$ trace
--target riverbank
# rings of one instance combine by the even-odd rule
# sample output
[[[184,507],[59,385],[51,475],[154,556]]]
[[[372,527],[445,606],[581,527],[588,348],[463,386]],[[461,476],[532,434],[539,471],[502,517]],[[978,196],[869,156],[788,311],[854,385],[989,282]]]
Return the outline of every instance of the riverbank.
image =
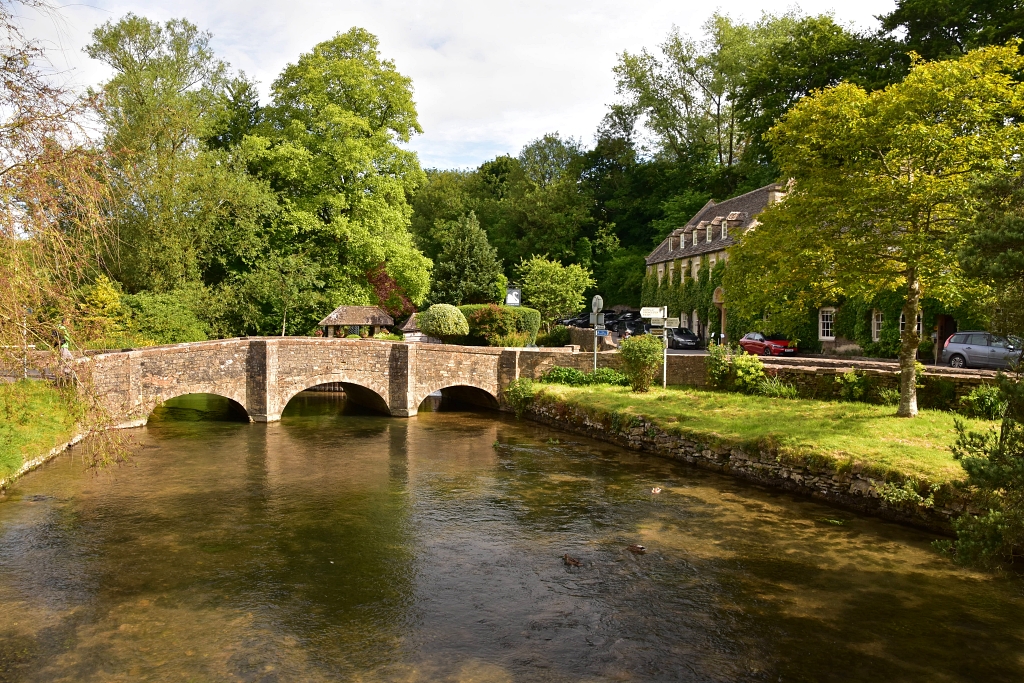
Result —
[[[62,391],[48,382],[33,380],[22,380],[15,382],[0,383],[0,489],[5,486],[25,470],[26,464],[30,464],[36,460],[45,461],[55,448],[60,448],[72,441],[78,414],[78,404],[74,397]]]
[[[684,388],[654,389],[648,394],[634,394],[622,386],[570,387],[559,385],[540,385],[527,414],[537,421],[639,450],[652,452],[778,488],[789,490],[878,516],[946,533],[950,532],[949,518],[963,511],[968,503],[958,485],[964,474],[948,449],[955,437],[953,416],[947,412],[925,410],[914,420],[895,418],[893,408],[856,403],[777,399]],[[984,429],[996,423],[967,420],[974,429]]]

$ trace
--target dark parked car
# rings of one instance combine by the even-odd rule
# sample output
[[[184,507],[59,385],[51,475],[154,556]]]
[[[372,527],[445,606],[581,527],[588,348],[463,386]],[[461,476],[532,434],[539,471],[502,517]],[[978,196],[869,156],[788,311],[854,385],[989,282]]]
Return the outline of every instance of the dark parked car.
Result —
[[[765,335],[756,332],[752,332],[745,335],[739,342],[740,347],[750,354],[755,355],[771,356],[792,355],[796,353],[796,347],[789,339],[776,335]]]
[[[619,315],[615,323],[614,331],[622,337],[628,329],[630,334],[642,334],[643,332],[637,330],[642,330],[646,329],[638,311],[629,311]]]
[[[687,328],[683,327],[671,328],[667,331],[669,349],[697,349],[700,345],[700,341],[697,335],[693,333]]]
[[[941,362],[955,368],[973,367],[978,368],[1006,368],[1020,359],[1022,341],[1014,337],[1008,338],[982,331],[957,332],[948,338],[943,347]]]
[[[590,327],[590,313],[584,312],[586,313],[581,313],[573,317],[557,321],[561,325],[568,327],[579,327],[583,328]]]

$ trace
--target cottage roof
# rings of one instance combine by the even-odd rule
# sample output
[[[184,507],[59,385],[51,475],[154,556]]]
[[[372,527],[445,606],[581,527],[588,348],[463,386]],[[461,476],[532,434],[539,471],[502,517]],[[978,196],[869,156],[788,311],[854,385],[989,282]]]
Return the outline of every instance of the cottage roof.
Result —
[[[412,332],[416,332],[420,331],[416,319],[417,313],[413,313],[408,319],[401,327],[401,331],[407,333]]]
[[[785,192],[784,185],[772,184],[718,203],[710,201],[682,227],[676,229],[645,258],[647,265],[719,251],[733,245],[735,236],[749,228],[759,214],[773,201],[773,196]],[[708,243],[704,232],[710,225],[712,229],[712,240]],[[697,245],[692,244],[693,230],[698,230]],[[722,237],[722,224],[727,224],[726,236]],[[691,239],[683,239],[684,234]]]
[[[322,326],[390,326],[394,324],[393,318],[380,308],[376,306],[339,306],[329,315],[318,323]]]

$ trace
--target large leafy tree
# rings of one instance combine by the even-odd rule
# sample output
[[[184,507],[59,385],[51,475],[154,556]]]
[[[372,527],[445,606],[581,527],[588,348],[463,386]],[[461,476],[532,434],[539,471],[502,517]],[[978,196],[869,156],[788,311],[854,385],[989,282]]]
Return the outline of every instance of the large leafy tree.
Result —
[[[416,247],[409,229],[411,209],[406,198],[424,178],[415,154],[401,146],[420,130],[412,94],[411,81],[379,54],[377,38],[363,29],[354,28],[320,44],[286,67],[271,87],[273,100],[255,134],[244,137],[243,145],[254,151],[256,173],[268,180],[278,196],[282,211],[273,235],[274,248],[285,254],[302,252],[315,261],[325,306],[378,303],[367,275],[384,263],[384,270],[413,302],[422,302],[428,290],[430,262]],[[315,322],[311,310],[305,326]]]
[[[1001,45],[1012,39],[1024,37],[1024,3],[1019,0],[897,0],[895,10],[881,17],[883,30],[890,32],[902,31],[902,47],[929,59],[934,59],[960,55],[972,49],[988,45]]]
[[[530,260],[525,260],[518,266],[518,283],[522,286],[524,302],[540,312],[542,322],[547,330],[557,318],[570,316],[578,312],[584,304],[584,292],[594,284],[590,271],[576,264],[565,266],[557,261],[534,255]]]
[[[433,272],[433,281],[429,298],[432,303],[443,303],[456,305],[498,302],[502,298],[507,281],[495,250],[490,244],[474,213],[470,213],[457,220],[438,224],[437,229],[438,240],[441,246]]]
[[[980,49],[953,61],[915,63],[904,81],[871,93],[848,82],[816,93],[798,102],[768,136],[784,176],[795,182],[785,201],[765,212],[761,226],[744,236],[730,263],[725,283],[729,304],[744,316],[771,314],[778,325],[840,294],[872,297],[883,291],[898,291],[905,299],[900,353],[901,395],[898,415],[916,415],[915,355],[921,340],[915,324],[925,294],[952,305],[976,294],[956,259],[977,206],[975,189],[979,183],[1008,172],[1024,141],[1019,121],[1024,112],[1024,90],[1016,77],[1024,63],[1014,46]]]

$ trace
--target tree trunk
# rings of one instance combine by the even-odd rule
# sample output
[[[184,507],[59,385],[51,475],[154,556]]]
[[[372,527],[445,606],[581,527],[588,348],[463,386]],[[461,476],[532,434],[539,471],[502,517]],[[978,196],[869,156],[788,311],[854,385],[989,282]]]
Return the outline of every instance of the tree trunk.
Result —
[[[907,275],[907,298],[902,310],[904,327],[901,337],[901,346],[899,355],[900,369],[900,399],[897,416],[902,417],[915,417],[918,413],[916,386],[916,355],[920,342],[920,336],[917,330],[917,317],[920,311],[921,288],[916,269],[910,268]]]
[[[283,318],[281,336],[284,337],[286,333],[287,311],[287,305],[284,309]]]

